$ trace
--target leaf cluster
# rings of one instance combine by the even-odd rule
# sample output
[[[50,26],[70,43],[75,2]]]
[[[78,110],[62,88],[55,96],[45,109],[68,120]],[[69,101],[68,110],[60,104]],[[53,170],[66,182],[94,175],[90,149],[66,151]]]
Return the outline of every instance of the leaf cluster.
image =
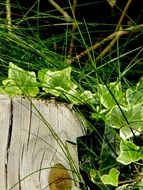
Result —
[[[116,190],[122,189],[125,190],[132,189],[136,188],[140,190],[143,188],[142,183],[142,171],[143,149],[142,145],[143,123],[143,102],[142,96],[143,82],[143,78],[142,76],[135,86],[129,87],[125,90],[122,89],[122,85],[120,81],[111,82],[106,84],[98,84],[96,93],[98,105],[96,106],[94,111],[91,114],[93,118],[97,121],[102,120],[104,124],[100,127],[104,127],[104,132],[100,133],[101,137],[100,141],[97,142],[100,144],[100,155],[95,149],[93,154],[98,155],[97,158],[93,155],[90,164],[94,163],[89,171],[89,175],[93,183],[102,189],[115,189],[112,187],[116,187]],[[127,173],[121,169],[126,167],[128,175],[124,173]],[[95,138],[99,138],[97,134],[100,131],[97,129],[98,131]],[[83,166],[84,170],[87,166]]]
[[[100,183],[101,187],[105,184],[106,189],[111,189],[107,186],[113,186],[117,187],[116,190],[122,189],[126,189],[131,186],[137,186],[142,180],[141,176],[143,155],[143,151],[142,142],[136,143],[135,138],[142,137],[143,129],[143,100],[142,96],[143,86],[143,76],[136,85],[128,88],[124,92],[122,89],[122,85],[120,81],[111,82],[108,84],[97,84],[96,92],[81,90],[72,78],[71,75],[72,67],[67,67],[60,70],[53,70],[44,68],[38,71],[37,77],[35,71],[27,71],[10,62],[9,64],[8,75],[7,79],[2,80],[1,93],[7,93],[13,96],[18,95],[24,95],[34,97],[38,96],[39,93],[50,94],[50,96],[58,97],[75,105],[80,105],[85,104],[92,105],[93,109],[91,115],[91,117],[97,121],[100,120],[104,121],[105,127],[100,142],[101,146],[99,149],[99,155],[94,160],[97,166],[97,167],[90,168],[89,173],[91,180],[96,184]],[[130,166],[130,165],[135,167],[135,171],[133,171],[133,179],[127,177],[122,177],[121,169],[122,166]],[[128,180],[128,186],[126,183]],[[119,185],[123,183],[123,185]]]

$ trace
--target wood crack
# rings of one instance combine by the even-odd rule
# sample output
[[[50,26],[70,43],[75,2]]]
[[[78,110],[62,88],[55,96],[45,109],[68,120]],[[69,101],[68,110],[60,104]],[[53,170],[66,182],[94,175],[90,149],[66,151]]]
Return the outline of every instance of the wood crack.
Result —
[[[13,123],[13,102],[10,98],[10,110],[9,125],[8,138],[7,145],[7,149],[6,147],[7,153],[6,158],[5,169],[5,173],[6,177],[5,175],[6,183],[6,188],[7,190],[8,183],[7,179],[8,181],[8,164],[9,154],[11,142],[12,131]]]
[[[37,115],[32,108],[33,103],[21,97],[10,98],[9,96],[5,96],[1,95],[0,100],[0,114],[1,128],[0,141],[2,154],[0,158],[1,158],[0,167],[1,168],[0,175],[0,189],[7,190],[13,189],[22,190],[42,190],[40,189],[56,190],[60,189],[67,187],[67,190],[71,190],[71,187],[74,186],[72,179],[72,175],[69,169],[69,164],[67,159],[65,153],[61,147],[56,145],[58,144],[57,139],[51,135],[50,130],[40,117],[41,114],[47,121],[52,128],[52,129],[63,141],[64,144],[66,140],[73,142],[75,142],[76,137],[83,134],[75,117],[67,107],[61,105],[61,107],[50,103],[48,108],[44,101],[32,100],[36,108],[41,112]],[[51,189],[56,186],[59,189]],[[64,130],[65,136],[62,136]]]
[[[32,112],[32,102],[30,102],[30,117],[29,115],[30,119],[29,122],[28,135],[27,145],[27,149],[28,151],[28,147],[30,142],[31,128],[31,124]]]

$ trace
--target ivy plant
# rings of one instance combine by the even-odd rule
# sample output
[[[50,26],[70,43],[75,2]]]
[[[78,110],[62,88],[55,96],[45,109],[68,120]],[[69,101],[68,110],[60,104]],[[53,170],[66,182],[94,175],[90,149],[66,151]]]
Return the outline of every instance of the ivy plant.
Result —
[[[44,91],[51,94],[55,96],[61,96],[63,92],[69,92],[71,90],[76,93],[77,85],[72,82],[71,79],[71,67],[68,67],[60,71],[52,71],[48,69],[43,69],[38,72],[38,78],[40,79],[42,87]]]
[[[11,95],[22,95],[24,92],[27,95],[34,97],[38,94],[39,90],[38,85],[36,78],[35,72],[32,72],[26,71],[23,69],[17,66],[11,62],[9,64],[8,74],[8,78],[2,81],[2,83],[4,86],[4,88],[5,92]]]
[[[138,146],[136,145],[132,142],[127,140],[123,140],[122,142],[121,140],[120,147],[120,153],[118,157],[117,156],[117,161],[125,165],[127,165],[133,162],[139,161],[141,158],[143,161],[143,147]]]
[[[65,100],[68,100],[70,103],[78,105],[79,104],[89,103],[93,103],[96,101],[94,96],[91,91],[86,90],[81,92],[78,88],[78,87],[73,81],[72,83],[71,74],[72,68],[68,67],[64,69],[56,71],[54,71],[45,68],[40,70],[37,77],[34,71],[30,72],[23,69],[10,62],[9,64],[8,73],[8,78],[2,81],[3,87],[1,87],[1,93],[5,92],[11,95],[20,95],[25,94],[28,96],[35,97],[37,96],[39,91],[39,87],[42,87],[43,92],[52,96],[59,97],[60,97]],[[38,83],[37,81],[38,78]]]
[[[143,130],[143,108],[141,104],[134,105],[130,105],[130,104],[123,107],[123,106],[118,107],[120,106],[118,105],[114,106],[106,115],[105,120],[108,125],[114,128],[119,129],[120,137],[123,139],[128,139],[134,136],[135,135],[140,135]]]
[[[109,172],[109,174],[104,174],[106,175],[101,176],[101,179],[104,184],[109,184],[113,186],[116,186],[117,188],[118,184],[118,177],[120,172],[115,168],[112,168]]]
[[[143,180],[142,173],[143,169],[142,165],[143,157],[143,137],[142,139],[143,130],[143,76],[135,86],[130,87],[124,91],[121,82],[117,81],[106,84],[97,84],[94,93],[88,90],[82,90],[73,80],[71,76],[72,68],[69,66],[61,70],[52,70],[45,68],[41,69],[37,75],[32,71],[27,71],[10,62],[8,70],[8,77],[2,81],[2,85],[0,89],[1,93],[7,93],[13,96],[26,94],[27,96],[36,97],[41,91],[46,94],[57,97],[60,97],[64,100],[76,105],[85,104],[91,105],[92,109],[91,117],[96,121],[100,119],[104,124],[104,132],[99,136],[103,136],[100,140],[101,146],[98,147],[98,156],[94,159],[98,167],[92,168],[90,163],[90,170],[89,175],[95,184],[100,184],[101,189],[106,189],[127,190],[134,187],[140,190],[143,189]],[[121,168],[128,167],[128,170],[133,169],[133,171],[125,175]]]
[[[98,97],[100,103],[95,112],[92,113],[92,117],[97,120],[100,117],[104,121],[106,128],[108,125],[108,129],[112,129],[108,133],[104,134],[108,140],[106,147],[105,153],[111,154],[116,160],[116,166],[112,170],[110,161],[105,167],[109,169],[103,175],[98,169],[98,174],[100,172],[100,180],[94,177],[92,171],[91,179],[95,184],[101,182],[107,185],[107,189],[113,189],[109,186],[117,186],[116,190],[121,190],[119,189],[125,190],[136,189],[140,190],[143,189],[142,177],[142,173],[143,167],[142,168],[143,154],[142,139],[143,129],[143,76],[136,85],[132,87],[129,87],[126,91],[122,91],[121,83],[117,81],[107,84],[98,84],[97,89],[97,93]],[[122,170],[125,166],[128,170],[128,174],[124,175]],[[111,142],[112,136],[114,136],[114,146],[112,146],[113,142]],[[103,164],[105,162],[102,158]],[[112,153],[114,150],[114,156]],[[129,169],[132,168],[132,171]]]

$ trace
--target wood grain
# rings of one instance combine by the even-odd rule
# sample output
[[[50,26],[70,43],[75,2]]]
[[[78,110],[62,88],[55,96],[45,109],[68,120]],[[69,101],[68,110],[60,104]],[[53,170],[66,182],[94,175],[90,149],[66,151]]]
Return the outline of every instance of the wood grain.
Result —
[[[27,99],[22,97],[10,98],[4,95],[0,95],[0,122],[1,126],[0,135],[0,146],[1,150],[0,163],[0,189],[3,190],[49,190],[49,178],[51,175],[51,167],[56,166],[60,163],[64,168],[59,170],[63,172],[63,176],[68,176],[68,178],[73,179],[72,172],[68,172],[71,170],[70,166],[69,161],[66,156],[67,152],[66,147],[66,140],[76,143],[76,137],[80,136],[84,134],[83,125],[81,121],[76,116],[66,105],[57,102],[45,101],[33,99],[30,101]],[[71,149],[71,156],[78,169],[78,162],[76,148],[72,147],[68,149],[69,153]],[[66,180],[66,183],[74,187],[73,180]],[[62,187],[61,182],[58,186]]]

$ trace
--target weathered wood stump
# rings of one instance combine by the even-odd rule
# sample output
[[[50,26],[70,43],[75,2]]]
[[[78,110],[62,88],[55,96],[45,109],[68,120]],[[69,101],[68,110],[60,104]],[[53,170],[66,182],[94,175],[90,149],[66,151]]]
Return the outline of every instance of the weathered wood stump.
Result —
[[[72,174],[77,174],[71,171],[75,170],[74,163],[77,168],[78,173],[78,162],[76,148],[74,144],[76,142],[76,138],[84,134],[82,122],[75,115],[65,104],[47,101],[38,100],[34,99],[30,101],[28,99],[20,97],[12,98],[4,95],[0,95],[0,148],[1,152],[0,161],[0,190],[5,190],[70,190],[76,186],[75,181],[78,179]]]

